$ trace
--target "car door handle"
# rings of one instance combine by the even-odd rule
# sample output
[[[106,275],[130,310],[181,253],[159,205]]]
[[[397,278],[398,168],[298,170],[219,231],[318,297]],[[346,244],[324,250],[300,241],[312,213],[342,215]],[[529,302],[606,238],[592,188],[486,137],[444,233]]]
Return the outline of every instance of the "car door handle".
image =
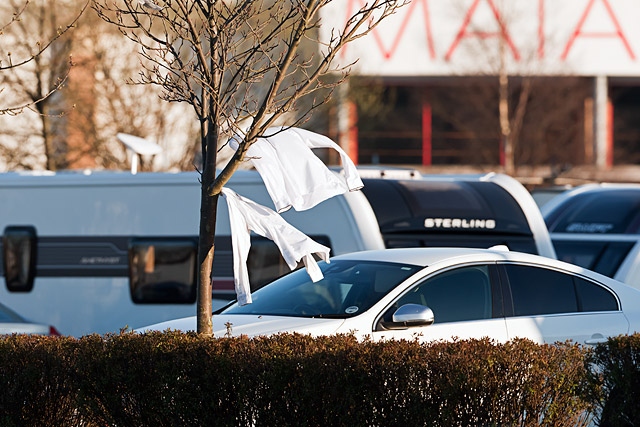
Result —
[[[607,341],[607,338],[603,335],[599,333],[595,333],[588,339],[583,342],[588,345],[596,345],[600,343],[603,343]]]

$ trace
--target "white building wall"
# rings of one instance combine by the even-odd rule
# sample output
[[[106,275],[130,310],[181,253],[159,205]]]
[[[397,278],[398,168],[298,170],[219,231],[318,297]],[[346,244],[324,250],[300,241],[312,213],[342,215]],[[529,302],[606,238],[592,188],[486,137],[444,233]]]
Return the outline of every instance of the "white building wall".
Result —
[[[347,64],[357,59],[353,73],[365,75],[396,76],[467,75],[493,73],[499,65],[499,45],[504,42],[506,64],[510,74],[640,76],[640,4],[635,0],[414,0],[386,19],[369,34],[348,46],[341,57],[342,64]],[[334,0],[323,15],[323,23],[334,22],[341,26],[351,14],[364,4],[364,0]],[[327,40],[331,30],[330,24],[322,27],[322,37]]]

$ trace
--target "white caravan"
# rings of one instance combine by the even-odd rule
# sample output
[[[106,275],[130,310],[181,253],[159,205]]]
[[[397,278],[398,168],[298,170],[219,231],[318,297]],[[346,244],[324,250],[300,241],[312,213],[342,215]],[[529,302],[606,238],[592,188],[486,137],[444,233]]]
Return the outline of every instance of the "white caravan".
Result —
[[[76,336],[97,333],[117,332],[124,327],[132,328],[195,314],[197,252],[200,206],[200,186],[197,173],[60,172],[56,173],[0,173],[0,229],[3,233],[1,274],[5,279],[0,288],[0,302],[34,321],[54,325],[62,334]],[[289,223],[331,249],[331,256],[362,250],[383,248],[384,244],[373,212],[365,196],[358,191],[332,198],[305,212],[287,211],[282,215]],[[224,198],[220,198],[216,233],[213,271],[214,309],[234,298],[232,255],[228,213]],[[253,241],[248,263],[252,285],[257,287],[289,270],[272,241],[256,237]],[[240,194],[273,209],[273,204],[258,173],[254,171],[237,171],[227,186]]]

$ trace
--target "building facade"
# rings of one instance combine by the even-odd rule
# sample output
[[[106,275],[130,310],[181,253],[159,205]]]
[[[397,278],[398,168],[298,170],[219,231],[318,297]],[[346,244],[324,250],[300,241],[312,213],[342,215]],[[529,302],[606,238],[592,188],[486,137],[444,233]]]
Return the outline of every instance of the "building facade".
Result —
[[[361,163],[380,163],[436,165],[453,163],[503,165],[512,158],[516,165],[564,164],[591,164],[604,169],[616,164],[635,164],[640,162],[640,122],[636,119],[640,109],[640,4],[631,0],[412,0],[368,34],[347,47],[340,58],[343,65],[354,63],[349,91],[343,95],[338,130],[340,142]],[[343,22],[364,4],[363,0],[335,0],[322,18],[329,22]]]

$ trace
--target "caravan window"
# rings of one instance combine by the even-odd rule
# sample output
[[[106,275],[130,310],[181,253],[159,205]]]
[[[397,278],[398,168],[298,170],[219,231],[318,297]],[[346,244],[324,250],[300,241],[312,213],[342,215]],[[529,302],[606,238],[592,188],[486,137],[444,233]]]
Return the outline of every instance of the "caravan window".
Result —
[[[37,258],[37,237],[35,228],[31,226],[10,226],[5,228],[2,241],[3,263],[3,272],[7,289],[11,292],[30,292],[33,288],[35,277]]]
[[[364,179],[365,185],[362,190],[371,204],[383,232],[400,232],[409,231],[461,233],[482,232],[520,234],[532,234],[525,215],[517,201],[504,189],[493,182],[473,181],[386,180],[382,179]]]
[[[191,304],[195,302],[196,296],[197,240],[193,239],[165,238],[157,238],[153,239],[133,239],[130,244],[129,256],[130,286],[131,297],[134,303],[156,303]]]
[[[257,236],[252,236],[251,243],[251,248],[249,253],[247,262],[252,292],[273,280],[291,271],[282,256],[276,244],[272,240]],[[322,245],[332,248],[328,236],[308,236]],[[298,268],[303,267],[302,263],[299,263]]]

